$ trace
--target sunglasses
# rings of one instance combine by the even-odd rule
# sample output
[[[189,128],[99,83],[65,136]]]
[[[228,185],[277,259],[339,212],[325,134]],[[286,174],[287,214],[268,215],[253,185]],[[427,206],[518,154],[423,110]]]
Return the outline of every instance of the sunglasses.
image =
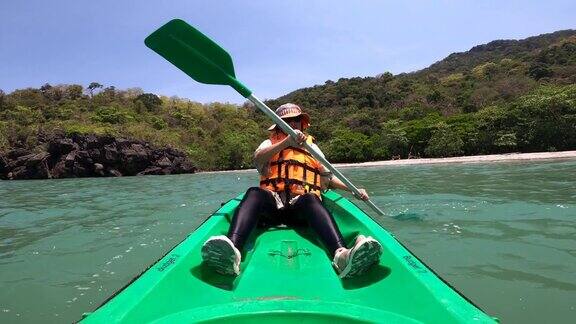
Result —
[[[283,120],[287,123],[296,122],[300,122],[302,120],[301,116],[294,116],[296,117],[283,118]]]

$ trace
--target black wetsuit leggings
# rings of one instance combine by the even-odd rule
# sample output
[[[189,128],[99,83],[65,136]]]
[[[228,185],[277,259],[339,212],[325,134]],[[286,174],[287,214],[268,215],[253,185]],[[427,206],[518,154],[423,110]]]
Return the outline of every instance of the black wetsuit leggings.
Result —
[[[238,249],[241,250],[250,234],[254,230],[262,216],[272,220],[289,221],[300,215],[303,216],[309,225],[319,236],[322,242],[332,255],[338,248],[345,247],[343,238],[332,216],[328,211],[321,203],[320,199],[316,195],[309,193],[302,195],[293,205],[289,205],[281,210],[277,208],[276,201],[272,194],[267,190],[256,187],[253,187],[248,189],[243,199],[236,210],[231,222],[231,226],[227,235]]]

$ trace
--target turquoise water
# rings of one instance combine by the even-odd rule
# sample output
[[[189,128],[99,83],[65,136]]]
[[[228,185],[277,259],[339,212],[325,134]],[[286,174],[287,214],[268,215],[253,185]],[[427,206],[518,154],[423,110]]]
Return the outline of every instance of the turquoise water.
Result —
[[[378,221],[440,275],[488,313],[499,318],[505,323],[572,323],[576,315],[576,160],[549,162],[378,167],[362,169],[344,169],[343,173],[359,186],[368,188],[374,202],[388,214]],[[0,182],[0,323],[65,323],[79,319],[82,313],[93,309],[181,240],[224,202],[256,183],[255,171],[190,175]]]

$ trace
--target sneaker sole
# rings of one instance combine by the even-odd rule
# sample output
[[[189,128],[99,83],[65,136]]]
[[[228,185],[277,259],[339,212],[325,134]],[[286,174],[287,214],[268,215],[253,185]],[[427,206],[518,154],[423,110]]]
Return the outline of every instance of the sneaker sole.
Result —
[[[382,253],[382,248],[380,244],[376,240],[372,239],[368,239],[359,246],[356,250],[352,251],[350,256],[351,260],[347,267],[340,273],[339,278],[349,278],[357,276],[362,274],[366,272],[372,266],[378,262]]]
[[[236,256],[234,251],[232,247],[224,240],[214,239],[215,240],[210,240],[205,243],[202,248],[201,251],[203,262],[208,266],[214,269],[220,274],[237,276],[238,274],[234,269],[234,263]]]

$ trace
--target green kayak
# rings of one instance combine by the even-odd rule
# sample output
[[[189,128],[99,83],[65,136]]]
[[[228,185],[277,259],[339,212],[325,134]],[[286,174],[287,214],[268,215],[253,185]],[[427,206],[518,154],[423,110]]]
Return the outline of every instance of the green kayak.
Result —
[[[232,323],[251,323],[259,320],[275,323],[295,322],[312,323],[357,322],[414,323],[494,323],[494,320],[447,284],[353,203],[336,193],[330,191],[324,194],[323,202],[334,216],[346,240],[351,241],[360,233],[373,236],[383,244],[383,255],[379,264],[360,277],[344,280],[338,277],[331,264],[331,258],[307,228],[295,228],[277,227],[259,231],[246,245],[245,257],[241,265],[241,275],[235,278],[219,275],[201,264],[201,246],[211,235],[226,234],[232,216],[243,195],[226,203],[182,242],[92,313],[86,315],[81,323],[165,323],[234,321]]]

